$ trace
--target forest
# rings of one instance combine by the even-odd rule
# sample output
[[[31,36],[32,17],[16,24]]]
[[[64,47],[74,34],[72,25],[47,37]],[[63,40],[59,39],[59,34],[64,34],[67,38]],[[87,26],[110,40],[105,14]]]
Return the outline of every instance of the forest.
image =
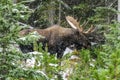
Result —
[[[0,0],[0,80],[120,80],[120,0]]]

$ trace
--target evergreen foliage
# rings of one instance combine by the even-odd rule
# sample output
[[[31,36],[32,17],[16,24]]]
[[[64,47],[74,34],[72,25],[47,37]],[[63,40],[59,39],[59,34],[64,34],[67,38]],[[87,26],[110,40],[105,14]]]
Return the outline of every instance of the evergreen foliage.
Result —
[[[71,73],[69,76],[65,76],[69,79],[67,80],[109,80],[107,79],[114,80],[119,80],[120,78],[120,27],[119,29],[120,24],[116,20],[116,16],[119,12],[116,10],[117,2],[114,1],[116,0],[95,0],[93,3],[93,0],[39,0],[0,0],[0,80],[50,80],[48,79],[62,80],[63,75],[65,70],[68,69],[72,69],[72,74],[69,70],[68,72]],[[56,59],[56,55],[50,56],[46,47],[46,51],[43,51],[41,47],[43,45],[35,43],[37,38],[34,38],[29,35],[27,36],[27,40],[23,42],[18,40],[19,37],[18,34],[21,29],[24,28],[28,27],[30,25],[44,28],[51,24],[49,19],[50,15],[51,15],[55,14],[53,19],[54,23],[59,23],[58,19],[62,20],[61,21],[61,25],[67,26],[65,25],[67,25],[64,18],[66,15],[70,15],[74,16],[78,18],[78,21],[82,16],[82,20],[81,24],[84,20],[88,20],[90,25],[91,24],[95,24],[103,33],[103,30],[106,37],[106,42],[105,44],[98,47],[94,47],[92,48],[94,49],[90,50],[83,49],[79,51],[75,51],[71,54],[69,54],[65,55],[62,59]],[[23,54],[19,49],[18,51],[18,44],[21,42],[24,44],[29,44],[32,40],[34,44],[34,50],[38,52],[34,53]],[[35,62],[32,66],[28,64],[30,59],[31,60]],[[78,59],[71,59],[69,58],[74,55],[78,57]],[[52,10],[55,12],[52,14],[48,14],[48,10]],[[60,8],[60,4],[62,5]],[[49,4],[52,3],[53,5]],[[16,3],[13,2],[16,1]]]

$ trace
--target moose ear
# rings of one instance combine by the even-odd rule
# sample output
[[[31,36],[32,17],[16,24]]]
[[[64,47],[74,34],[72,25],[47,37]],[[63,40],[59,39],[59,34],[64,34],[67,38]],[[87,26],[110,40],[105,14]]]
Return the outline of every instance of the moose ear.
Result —
[[[71,16],[67,16],[66,19],[70,26],[74,29],[78,29],[79,25],[80,24],[76,21],[78,20],[76,20],[72,17]]]

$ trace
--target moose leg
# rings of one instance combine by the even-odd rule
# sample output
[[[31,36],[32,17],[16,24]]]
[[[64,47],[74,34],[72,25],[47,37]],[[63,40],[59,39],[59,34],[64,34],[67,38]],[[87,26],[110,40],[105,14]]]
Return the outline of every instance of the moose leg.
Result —
[[[24,53],[26,53],[34,51],[33,48],[33,43],[32,43],[28,45],[20,44],[19,43],[20,50]]]
[[[57,54],[57,58],[60,58],[58,59],[62,58],[64,51],[59,52]]]
[[[54,46],[56,45],[53,46],[49,45],[48,48],[48,53],[49,51],[51,55],[57,54],[57,58],[62,58],[64,50],[59,47],[60,46]]]
[[[62,58],[65,50],[67,48],[65,46],[61,45],[62,46],[58,47],[57,52],[57,58]]]

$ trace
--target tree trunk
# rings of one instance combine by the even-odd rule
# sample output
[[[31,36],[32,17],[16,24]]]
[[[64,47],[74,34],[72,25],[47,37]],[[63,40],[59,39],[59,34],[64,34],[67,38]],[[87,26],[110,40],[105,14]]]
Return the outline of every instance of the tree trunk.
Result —
[[[120,12],[120,0],[118,0],[118,11]],[[118,15],[118,22],[120,22],[120,14],[119,12]]]
[[[59,3],[59,18],[58,23],[60,26],[61,20],[61,3]]]
[[[48,10],[49,12],[48,11],[50,25],[53,25],[54,23],[54,18],[55,12],[54,7],[55,7],[52,0],[50,2],[49,8],[50,7]]]

